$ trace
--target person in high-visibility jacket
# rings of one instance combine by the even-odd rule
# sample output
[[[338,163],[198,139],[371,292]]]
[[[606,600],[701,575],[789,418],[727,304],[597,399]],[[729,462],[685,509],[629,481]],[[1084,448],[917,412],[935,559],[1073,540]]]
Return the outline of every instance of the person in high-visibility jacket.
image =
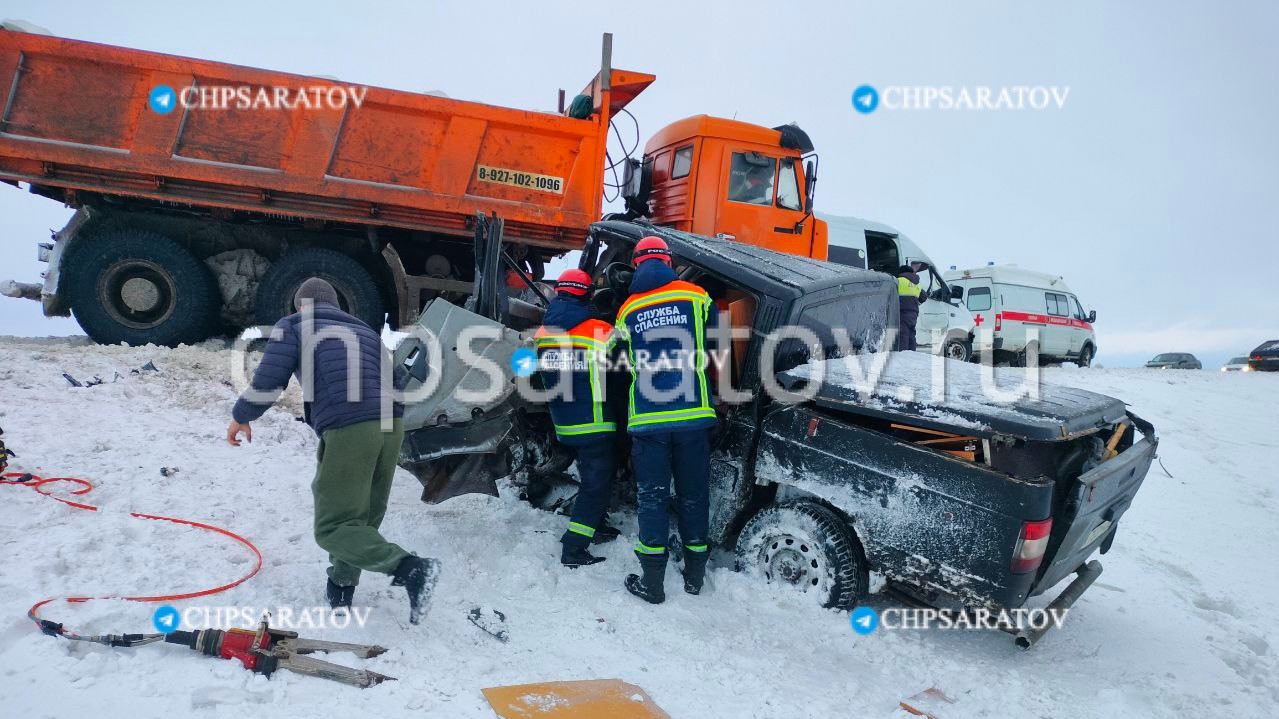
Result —
[[[896,349],[901,351],[910,350],[915,350],[917,346],[916,335],[916,327],[920,309],[922,289],[919,284],[920,277],[912,266],[904,265],[898,268],[897,279],[899,302],[899,331],[897,339]]]
[[[545,389],[549,394],[549,408],[558,441],[575,448],[580,485],[567,529],[562,537],[561,563],[568,567],[578,567],[604,561],[603,557],[591,555],[586,549],[603,528],[616,467],[615,450],[616,424],[606,400],[603,365],[610,346],[613,329],[607,322],[592,318],[587,298],[591,283],[591,277],[584,271],[571,269],[561,274],[556,285],[556,296],[550,303],[544,318],[544,324],[535,334],[538,369]]]
[[[639,541],[635,549],[643,574],[627,576],[624,586],[633,594],[655,605],[665,600],[664,586],[669,530],[668,500],[673,476],[678,502],[678,528],[683,547],[685,592],[698,595],[702,588],[708,555],[709,431],[716,421],[706,374],[706,330],[714,321],[711,298],[697,285],[677,279],[668,246],[661,238],[649,236],[637,243],[634,252],[635,271],[630,287],[631,294],[619,310],[616,322],[618,341],[627,344],[632,375],[627,428],[632,441],[631,463],[637,481]]]

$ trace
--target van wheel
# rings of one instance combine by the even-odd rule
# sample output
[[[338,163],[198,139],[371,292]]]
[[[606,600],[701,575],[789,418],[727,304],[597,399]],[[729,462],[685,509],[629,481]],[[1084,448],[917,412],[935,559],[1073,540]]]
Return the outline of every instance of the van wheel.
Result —
[[[1085,345],[1082,349],[1080,354],[1076,362],[1079,367],[1090,367],[1095,355],[1095,351],[1092,345]]]
[[[369,272],[356,260],[339,252],[322,248],[304,248],[288,252],[274,262],[260,282],[255,305],[256,322],[261,325],[272,325],[281,318],[295,312],[293,297],[305,279],[317,277],[327,281],[338,291],[340,308],[363,321],[376,331],[380,331],[385,322],[386,311],[378,288]]]
[[[943,356],[949,359],[966,362],[972,358],[972,349],[971,340],[966,338],[955,337],[947,339],[943,345]]]
[[[868,592],[868,569],[862,548],[853,532],[834,511],[812,500],[787,500],[765,507],[746,524],[738,538],[736,552],[739,570],[762,576],[770,582],[787,585],[814,596],[824,608],[852,609]]]
[[[210,270],[191,253],[172,239],[153,232],[124,230],[90,238],[86,246],[71,257],[68,269],[70,303],[79,324],[92,339],[103,344],[125,343],[135,346],[150,344],[169,346],[202,341],[213,334],[221,303],[218,286]]]

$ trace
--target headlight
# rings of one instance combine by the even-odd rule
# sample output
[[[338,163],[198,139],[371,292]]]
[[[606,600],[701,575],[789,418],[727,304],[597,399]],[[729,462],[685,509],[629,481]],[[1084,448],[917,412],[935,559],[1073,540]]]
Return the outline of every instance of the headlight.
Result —
[[[1225,372],[1228,371],[1228,368],[1223,366],[1220,370],[1221,372]]]
[[[1254,368],[1250,365],[1245,365],[1242,367],[1242,371],[1253,371]]]

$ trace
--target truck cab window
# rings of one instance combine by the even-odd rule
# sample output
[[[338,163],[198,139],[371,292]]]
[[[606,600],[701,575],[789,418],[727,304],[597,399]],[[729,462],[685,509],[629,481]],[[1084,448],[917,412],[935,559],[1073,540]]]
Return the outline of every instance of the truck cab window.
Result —
[[[986,311],[990,310],[992,306],[991,299],[991,290],[987,287],[973,287],[967,291],[967,308],[971,311]]]
[[[754,152],[732,154],[727,198],[731,201],[760,205],[772,204],[776,171],[776,159]]]
[[[670,175],[671,179],[677,179],[685,177],[690,173],[692,161],[693,147],[690,145],[679,149],[674,153],[673,163]]]
[[[797,175],[796,160],[792,158],[784,158],[781,162],[779,171],[776,203],[778,207],[791,210],[798,210],[802,209],[799,186]]]

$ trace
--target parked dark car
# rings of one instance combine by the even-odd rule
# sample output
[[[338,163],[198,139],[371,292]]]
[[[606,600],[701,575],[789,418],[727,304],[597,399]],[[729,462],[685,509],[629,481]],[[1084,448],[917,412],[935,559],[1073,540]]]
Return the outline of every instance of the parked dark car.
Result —
[[[1271,340],[1263,343],[1252,351],[1249,355],[1248,362],[1250,368],[1255,371],[1279,371],[1279,340]]]
[[[1162,353],[1153,358],[1145,364],[1145,368],[1168,369],[1202,369],[1202,364],[1195,356],[1189,353]]]
[[[1108,551],[1154,457],[1158,441],[1151,425],[1126,410],[1122,400],[1042,382],[1039,397],[1006,403],[981,392],[979,365],[947,359],[947,401],[929,401],[930,355],[913,352],[866,355],[897,321],[896,281],[886,274],[772,252],[759,247],[623,221],[595,223],[581,264],[596,277],[595,306],[606,320],[628,294],[631,248],[644,235],[657,234],[669,243],[682,278],[706,288],[733,326],[751,330],[732,342],[731,386],[751,398],[723,402],[712,462],[711,540],[719,547],[735,550],[738,567],[766,580],[794,587],[827,607],[852,608],[866,599],[870,570],[886,578],[893,593],[912,602],[954,609],[1012,610],[1077,574],[1052,605],[1068,608],[1102,573],[1094,554]],[[480,404],[459,402],[450,391],[406,408],[403,460],[424,481],[427,497],[452,496],[435,485],[444,482],[474,483],[482,470],[504,478],[543,507],[555,474],[553,435],[543,407],[522,400],[509,359],[525,342],[506,327],[503,336],[477,351],[502,372],[503,395]],[[442,339],[443,352],[429,371],[470,391],[484,378],[457,357],[457,329],[496,321],[436,299],[426,308],[420,323]],[[865,393],[846,371],[849,350],[870,366],[876,357],[888,362],[879,385]],[[817,343],[766,344],[768,336],[783,326],[809,328]],[[428,354],[405,343],[395,356],[410,369]],[[1017,643],[1027,648],[1041,633],[1019,633]]]

